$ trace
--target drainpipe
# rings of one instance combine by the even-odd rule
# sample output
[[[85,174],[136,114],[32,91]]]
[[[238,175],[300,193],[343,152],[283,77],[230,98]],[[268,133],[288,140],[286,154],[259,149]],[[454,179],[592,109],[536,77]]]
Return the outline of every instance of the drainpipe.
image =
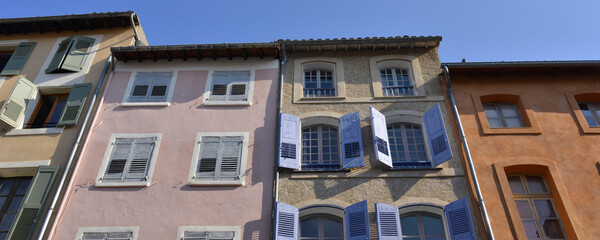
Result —
[[[134,45],[135,47],[139,46],[143,46],[143,44],[139,39],[137,29],[135,24],[134,17],[135,13],[133,12],[131,12],[130,17],[130,19],[134,33],[134,38],[135,40]]]
[[[287,60],[285,45],[281,44],[280,68],[279,83],[279,99],[278,114],[278,118],[282,114],[283,91],[283,87],[284,71],[285,63]],[[278,202],[278,194],[279,188],[278,184],[279,176],[279,168],[278,166],[279,162],[279,158],[278,151],[276,151],[277,161],[274,168],[275,174],[274,188],[273,211],[273,216],[272,235],[274,240],[275,238],[274,233],[275,235],[276,218],[275,213],[276,215],[276,202]],[[277,134],[277,148],[280,144],[280,134]],[[278,132],[280,128],[279,125],[281,124],[278,119],[277,130]]]
[[[472,176],[473,181],[481,210],[483,215],[484,221],[488,234],[489,240],[494,240],[494,236],[487,212],[481,192],[476,172],[475,171],[475,167],[473,163],[467,141],[462,125],[459,115],[457,107],[452,93],[450,81],[449,70],[447,66],[443,66],[443,70],[445,75],[446,81],[446,85],[449,97],[452,107],[458,126],[462,143],[464,147],[465,154],[469,165],[469,169]]]
[[[62,175],[51,204],[44,220],[37,240],[42,240],[47,228],[52,215],[53,214],[61,192],[65,182],[68,176],[69,171],[73,163],[75,156],[88,121],[93,109],[96,98],[102,85],[104,79],[112,60],[112,55],[110,55],[107,60],[102,73],[99,80],[92,97],[87,111],[77,137]]]

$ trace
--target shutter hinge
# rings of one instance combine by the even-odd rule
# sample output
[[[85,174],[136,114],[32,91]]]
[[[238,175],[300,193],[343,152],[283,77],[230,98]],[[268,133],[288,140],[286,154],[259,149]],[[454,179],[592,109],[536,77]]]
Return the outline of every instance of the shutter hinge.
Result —
[[[145,176],[144,180],[147,181],[148,181],[148,176]]]
[[[192,178],[193,182],[194,181],[196,180],[196,176],[194,175]]]
[[[102,182],[103,181],[103,177],[100,177],[99,181]]]

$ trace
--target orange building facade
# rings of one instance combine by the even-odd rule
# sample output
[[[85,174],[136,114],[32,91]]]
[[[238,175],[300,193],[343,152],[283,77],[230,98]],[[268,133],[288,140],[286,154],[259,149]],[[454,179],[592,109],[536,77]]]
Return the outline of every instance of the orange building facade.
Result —
[[[452,63],[444,64],[449,70],[450,83],[475,170],[493,234],[495,239],[599,239],[600,230],[600,146],[600,61],[554,61],[550,62],[502,62]],[[469,175],[472,192],[476,191],[473,176]],[[446,77],[442,76],[441,83],[447,85]],[[452,104],[448,98],[446,103],[450,108]],[[468,164],[467,153],[463,157]],[[455,133],[459,132],[455,123]],[[462,139],[457,133],[457,141]]]

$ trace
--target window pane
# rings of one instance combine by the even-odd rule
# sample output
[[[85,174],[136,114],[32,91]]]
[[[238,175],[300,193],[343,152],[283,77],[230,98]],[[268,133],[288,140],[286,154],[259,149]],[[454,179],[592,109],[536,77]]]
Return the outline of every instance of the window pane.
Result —
[[[314,218],[310,218],[312,219],[308,219],[301,221],[301,237],[318,237],[318,230],[319,226],[318,219]]]
[[[551,202],[550,200],[545,199],[543,200],[534,200],[534,204],[540,218],[540,219],[551,218],[555,218],[557,217]]]
[[[343,237],[343,230],[341,221],[336,221],[332,219],[323,219],[324,236],[327,237]]]
[[[515,202],[517,206],[520,218],[523,219],[532,219],[533,217],[533,215],[528,201],[526,200],[516,200]]]
[[[560,239],[564,238],[564,236],[562,230],[561,230],[559,221],[555,219],[549,219],[544,221],[543,221],[542,225],[545,233],[549,237],[553,239]]]
[[[9,194],[13,184],[14,184],[14,180],[10,179],[8,180],[2,180],[2,184],[0,188],[0,195],[5,196]]]
[[[498,113],[495,108],[495,105],[493,104],[486,104],[484,105],[484,109],[485,115],[489,118],[497,118],[499,117]]]
[[[510,176],[512,177],[508,177],[509,184],[512,192],[514,194],[522,194],[526,193],[525,189],[521,181],[521,178],[518,176]]]
[[[535,221],[531,220],[525,220],[521,222],[523,223],[522,224],[527,237],[527,239],[541,239],[536,226]]]
[[[548,193],[548,191],[544,183],[544,181],[542,177],[536,176],[526,176],[526,180],[530,191],[530,193]]]
[[[498,118],[489,118],[488,116],[488,122],[490,126],[490,128],[502,128],[503,126],[501,120]]]
[[[68,96],[63,96],[59,97],[58,101],[52,112],[50,119],[48,119],[48,122],[47,127],[56,127],[56,125],[58,122],[59,121],[67,102]]]
[[[422,215],[422,219],[425,235],[443,235],[443,230],[441,218],[436,216],[426,215]]]
[[[409,215],[411,216],[402,217],[401,220],[401,224],[402,234],[404,235],[415,236],[419,236],[419,227],[418,220],[416,215]],[[407,238],[402,238],[405,239]]]
[[[522,122],[520,118],[516,118],[512,117],[510,118],[505,118],[505,122],[506,122],[508,128],[510,128],[523,127],[523,126]]]
[[[0,231],[8,231],[11,226],[16,214],[7,214],[9,213],[5,214],[0,222]]]
[[[515,104],[499,104],[499,106],[501,110],[504,117],[520,117],[519,111],[517,105]]]
[[[16,197],[16,196],[12,198],[11,202],[7,211],[7,212],[16,213],[21,205],[23,198],[22,196]]]

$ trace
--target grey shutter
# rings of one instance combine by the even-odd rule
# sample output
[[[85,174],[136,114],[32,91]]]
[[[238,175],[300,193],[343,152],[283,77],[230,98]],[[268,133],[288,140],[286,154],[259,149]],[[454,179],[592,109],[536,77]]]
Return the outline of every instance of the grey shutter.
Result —
[[[112,181],[121,182],[123,179],[127,163],[134,144],[135,138],[117,138],[113,144],[112,148],[112,152],[104,175],[102,181]]]
[[[73,42],[74,36],[71,36],[60,43],[57,50],[52,59],[48,67],[45,71],[45,73],[50,73],[58,71],[60,68],[66,55],[71,47],[71,46]]]
[[[28,239],[31,235],[36,226],[37,220],[40,217],[43,206],[51,189],[55,178],[59,170],[59,166],[44,166],[40,165],[33,179],[21,206],[15,218],[15,220],[8,234],[7,240],[19,240]]]
[[[346,235],[346,239],[351,240],[366,240],[370,239],[368,210],[367,200],[359,202],[347,207],[344,212],[345,213]]]
[[[211,240],[233,240],[234,238],[234,232],[228,231],[230,232],[218,232],[214,231],[216,232],[208,232],[208,239]]]
[[[446,131],[440,109],[439,104],[437,104],[431,108],[423,115],[423,119],[430,147],[433,163],[434,166],[437,166],[446,161],[452,158],[452,153],[450,148]]]
[[[398,209],[397,207],[392,205],[380,203],[375,203],[376,216],[377,224],[378,240],[402,240],[402,234],[399,216]]]
[[[340,118],[340,126],[343,164],[343,168],[351,168],[360,167],[364,166],[364,159],[362,143],[360,120],[359,112],[349,114],[345,115]]]
[[[202,137],[200,149],[200,154],[196,171],[196,177],[214,177],[217,171],[217,159],[219,158],[219,154],[221,145],[221,138],[213,136],[206,136]]]
[[[37,89],[36,85],[29,81],[23,77],[19,77],[4,104],[0,112],[0,119],[8,124],[13,127],[17,127],[23,118],[26,107],[28,103],[32,100],[35,93]]]
[[[475,232],[474,231],[467,200],[465,197],[449,204],[444,207],[444,210],[449,227],[451,238],[453,240],[476,240]]]
[[[166,101],[169,90],[171,86],[170,85],[173,73],[171,72],[155,72],[153,77],[152,82],[149,88],[149,94],[147,91],[148,97],[148,102],[162,102]]]
[[[223,178],[232,179],[230,178],[236,179],[239,175],[239,168],[240,162],[243,143],[243,138],[239,136],[232,137],[222,137],[222,149],[221,157],[219,160],[218,173],[219,171],[218,177]]]
[[[151,90],[151,84],[154,77],[154,73],[150,72],[138,72],[135,77],[133,85],[131,88],[129,97],[128,102],[143,102],[147,101],[149,93]]]
[[[71,126],[76,124],[81,112],[85,105],[85,103],[92,85],[91,83],[85,83],[81,84],[77,84],[73,85],[66,103],[65,109],[64,109],[57,126]]]
[[[298,209],[290,205],[280,202],[276,202],[275,217],[275,240],[297,240],[299,235],[299,213]]]
[[[387,131],[387,126],[385,116],[377,110],[370,105],[371,123],[375,151],[376,155],[376,158],[381,162],[390,167],[393,167],[390,151],[389,142]]]
[[[36,42],[21,42],[11,56],[9,60],[6,64],[0,75],[18,75],[36,45]]]
[[[279,167],[295,169],[300,169],[300,152],[301,148],[300,143],[300,121],[298,117],[285,113],[281,113],[280,118],[280,131],[279,140],[280,142],[278,151],[279,161]]]
[[[213,74],[212,78],[212,82],[210,99],[213,100],[226,100],[227,98],[227,94],[232,90],[229,90],[229,86],[231,82],[231,72],[227,72],[215,71]]]
[[[154,149],[156,138],[154,137],[147,138],[137,138],[134,143],[133,150],[128,161],[126,168],[126,175],[124,181],[127,182],[142,182],[146,181],[147,172],[150,160]]]
[[[92,38],[81,36],[76,36],[73,41],[74,41],[66,56],[60,69],[65,70],[77,72],[82,70],[85,62],[95,40]]]
[[[250,77],[250,73],[247,71],[236,71],[231,73],[231,83],[229,83],[228,90],[228,100],[245,100],[247,99],[248,91],[248,85]]]

